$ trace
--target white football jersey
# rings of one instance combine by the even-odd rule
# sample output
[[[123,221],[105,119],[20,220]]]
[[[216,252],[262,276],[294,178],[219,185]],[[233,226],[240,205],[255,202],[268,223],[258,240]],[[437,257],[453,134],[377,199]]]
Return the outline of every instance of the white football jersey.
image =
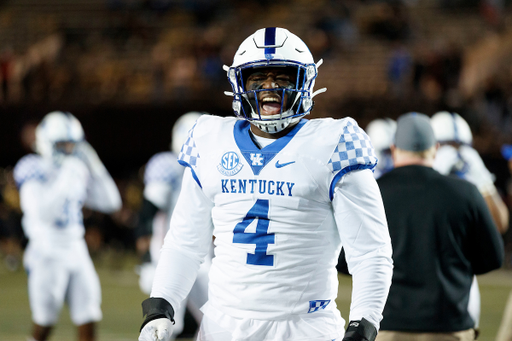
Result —
[[[83,224],[82,208],[87,197],[87,188],[90,177],[90,173],[84,162],[74,157],[67,157],[60,167],[56,167],[50,162],[38,155],[30,154],[20,159],[14,169],[14,177],[17,185],[20,190],[20,201],[23,212],[22,225],[26,235],[32,243],[36,242],[40,245],[55,249],[71,247],[71,241],[82,239],[85,232]]]
[[[254,143],[249,132],[249,122],[230,117],[202,116],[197,122],[179,156],[179,162],[191,168],[194,179],[212,204],[210,215],[215,239],[215,256],[210,272],[209,304],[226,314],[236,317],[259,319],[277,319],[294,314],[305,314],[333,310],[338,289],[336,265],[341,246],[340,236],[335,220],[332,203],[336,184],[347,172],[360,169],[374,169],[376,158],[368,136],[351,117],[341,120],[329,119],[301,120],[289,134],[260,149]],[[189,212],[176,212],[171,225],[170,239],[181,238],[178,242],[186,244],[193,238],[178,226],[190,215],[201,215],[202,211],[195,207],[182,207]],[[153,288],[152,297],[160,294],[159,283]],[[205,216],[204,225],[210,222]],[[185,187],[182,195],[187,195]]]
[[[177,163],[177,155],[169,151],[170,152],[160,152],[151,157],[146,165],[144,176],[144,197],[158,207],[161,212],[158,212],[153,221],[153,228],[150,249],[151,258],[154,263],[158,262],[161,247],[169,226],[170,219],[180,191],[184,168]]]
[[[181,167],[177,161],[177,155],[169,151],[170,152],[160,152],[151,157],[146,165],[144,176],[144,183],[145,187],[144,192],[144,197],[153,203],[161,210],[166,211],[170,209],[171,214],[181,187],[181,182],[183,175],[183,167]]]

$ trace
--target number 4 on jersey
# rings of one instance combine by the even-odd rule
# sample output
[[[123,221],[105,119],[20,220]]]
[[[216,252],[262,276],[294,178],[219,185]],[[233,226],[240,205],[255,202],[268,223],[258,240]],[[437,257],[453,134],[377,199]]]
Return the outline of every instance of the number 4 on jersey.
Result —
[[[243,221],[237,224],[234,230],[233,243],[250,244],[255,244],[256,246],[254,254],[250,253],[247,254],[247,264],[269,266],[273,266],[274,262],[274,255],[267,255],[268,244],[274,244],[275,240],[275,235],[272,233],[268,233],[269,221],[268,215],[269,209],[269,200],[258,199],[243,220]],[[245,232],[246,228],[257,218],[256,232],[253,233]]]

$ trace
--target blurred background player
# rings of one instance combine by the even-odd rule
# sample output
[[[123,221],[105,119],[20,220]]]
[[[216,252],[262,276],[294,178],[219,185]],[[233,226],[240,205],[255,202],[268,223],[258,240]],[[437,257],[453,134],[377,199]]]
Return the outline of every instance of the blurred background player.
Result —
[[[29,154],[20,159],[14,168],[14,177],[20,192],[20,203],[23,214],[22,226],[29,241],[24,256],[24,265],[28,274],[28,290],[33,322],[33,331],[31,341],[46,341],[58,319],[63,303],[67,303],[73,323],[78,326],[78,340],[83,341],[95,340],[95,323],[102,319],[100,283],[84,239],[85,230],[83,225],[82,210],[83,206],[105,213],[111,213],[120,209],[122,204],[116,184],[92,147],[84,138],[84,133],[80,122],[70,113],[56,111],[46,115],[36,128],[36,150],[38,154]]]
[[[471,130],[467,122],[459,114],[442,111],[433,115],[431,119],[431,123],[436,139],[440,145],[435,158],[433,168],[442,174],[447,175],[453,175],[466,180],[472,183],[477,187],[484,198],[490,211],[496,226],[502,235],[508,230],[509,214],[507,206],[503,201],[494,184],[494,176],[486,167],[482,159],[476,150],[472,147],[473,139]],[[473,281],[468,309],[475,322],[476,328],[478,331],[480,316],[480,295],[476,275]]]
[[[487,206],[476,186],[457,178],[442,175],[432,168],[437,148],[437,142],[428,116],[418,113],[409,113],[398,118],[396,135],[392,151],[395,168],[378,179],[386,213],[393,249],[394,268],[392,285],[384,311],[378,341],[435,341],[450,340],[469,341],[475,339],[475,317],[468,308],[475,274],[483,274],[501,267],[503,263],[503,243]]]
[[[180,191],[184,168],[178,163],[177,158],[182,146],[187,140],[189,131],[203,113],[197,112],[189,112],[179,117],[173,127],[172,136],[171,151],[160,152],[151,157],[145,167],[144,182],[143,203],[139,218],[139,223],[136,229],[136,245],[138,254],[142,256],[142,263],[140,267],[140,273],[139,284],[142,291],[146,294],[150,294],[156,267],[167,230],[169,229],[170,219]],[[211,257],[207,257],[205,261],[201,266],[195,283],[186,301],[175,313],[175,323],[172,338],[173,339],[183,331],[185,318],[185,312],[187,307],[199,326],[203,315],[199,308],[207,301],[208,289],[208,272],[211,262]]]
[[[500,196],[494,184],[494,176],[486,167],[482,159],[478,153],[472,146],[473,139],[471,130],[468,124],[459,114],[443,111],[432,115],[431,122],[437,140],[440,144],[433,167],[442,174],[449,175],[455,175],[468,181],[476,185],[483,196],[490,210],[499,232],[503,234],[508,230],[509,214],[507,207]]]
[[[387,118],[383,119],[379,118],[372,121],[367,125],[366,130],[367,133],[370,138],[378,160],[377,166],[374,170],[374,177],[377,179],[384,174],[393,168],[393,163],[390,148],[393,143],[394,136],[396,129],[396,123],[393,119]]]

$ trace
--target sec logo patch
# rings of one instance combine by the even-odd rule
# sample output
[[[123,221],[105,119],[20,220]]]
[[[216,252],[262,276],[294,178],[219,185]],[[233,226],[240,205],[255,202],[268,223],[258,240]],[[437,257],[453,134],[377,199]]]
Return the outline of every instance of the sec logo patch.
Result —
[[[237,153],[230,151],[231,152],[227,152],[222,156],[220,164],[217,167],[218,171],[222,174],[226,176],[232,176],[236,174],[242,169],[243,165],[240,161],[240,158]]]

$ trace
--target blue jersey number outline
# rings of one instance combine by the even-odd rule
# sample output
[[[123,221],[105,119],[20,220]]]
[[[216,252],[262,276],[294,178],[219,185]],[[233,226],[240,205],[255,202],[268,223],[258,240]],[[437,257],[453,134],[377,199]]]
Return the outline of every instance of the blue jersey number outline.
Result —
[[[82,205],[81,201],[74,202],[68,199],[65,199],[60,216],[55,221],[56,226],[61,229],[66,227],[72,224],[80,223],[83,218],[81,209]]]
[[[242,221],[236,225],[233,231],[233,243],[250,244],[255,244],[256,246],[254,254],[250,253],[247,254],[247,264],[255,265],[272,266],[274,265],[274,256],[267,254],[268,245],[275,243],[275,233],[268,233],[268,229],[270,221],[268,217],[269,209],[269,200],[263,199],[257,199],[256,203],[252,207]],[[246,228],[256,219],[257,219],[256,232],[245,232]]]

